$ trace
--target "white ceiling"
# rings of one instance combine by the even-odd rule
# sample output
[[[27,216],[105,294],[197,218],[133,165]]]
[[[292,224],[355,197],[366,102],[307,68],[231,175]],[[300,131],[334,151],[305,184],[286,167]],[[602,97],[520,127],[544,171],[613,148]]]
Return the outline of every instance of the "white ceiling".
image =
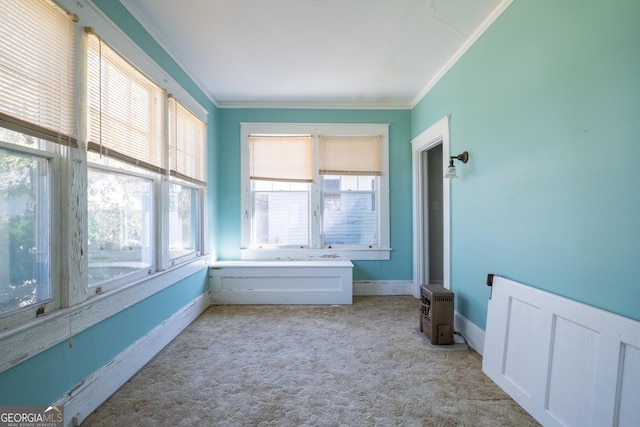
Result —
[[[253,106],[339,108],[411,108],[509,4],[512,0],[121,0],[125,6],[219,107]]]

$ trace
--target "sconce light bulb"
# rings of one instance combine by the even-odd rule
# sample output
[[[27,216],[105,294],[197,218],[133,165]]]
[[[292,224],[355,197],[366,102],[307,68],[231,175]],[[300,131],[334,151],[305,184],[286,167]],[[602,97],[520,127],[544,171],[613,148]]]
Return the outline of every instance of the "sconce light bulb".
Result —
[[[445,175],[444,174],[444,178],[450,179],[454,179],[458,177],[457,176],[455,166],[451,165],[447,168],[447,171]]]

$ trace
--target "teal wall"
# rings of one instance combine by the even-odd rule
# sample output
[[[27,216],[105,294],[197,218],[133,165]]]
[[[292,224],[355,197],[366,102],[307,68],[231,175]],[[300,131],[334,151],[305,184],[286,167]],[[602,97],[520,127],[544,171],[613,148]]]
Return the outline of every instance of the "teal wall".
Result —
[[[203,269],[197,273],[167,288],[72,337],[73,347],[66,341],[52,347],[0,374],[0,405],[48,405],[77,385],[88,376],[105,365],[111,359],[181,309],[191,301],[208,290],[207,269]],[[218,110],[207,96],[128,12],[117,0],[93,0],[93,2],[199,103],[208,111],[208,155],[209,165],[216,162]],[[210,167],[208,178],[208,216],[211,236],[215,234],[216,169]],[[215,239],[209,237],[208,252],[215,252]]]
[[[207,269],[203,270],[110,317],[94,326],[73,336],[70,341],[64,341],[32,357],[12,368],[0,373],[0,405],[48,405],[79,384],[90,375],[105,365],[117,355],[207,290]]]
[[[410,110],[338,110],[286,109],[220,109],[219,153],[216,167],[218,174],[218,209],[217,240],[218,258],[222,260],[232,260],[240,258],[240,221],[241,217],[240,196],[240,122],[323,123],[376,123],[389,124],[390,200],[390,235],[392,251],[390,261],[354,261],[354,280],[412,280],[412,229],[410,115]]]
[[[640,253],[640,168],[637,164],[640,154],[640,30],[640,2],[629,0],[602,2],[591,0],[515,0],[463,57],[412,110],[412,138],[446,115],[450,115],[451,154],[469,150],[470,162],[459,167],[461,178],[452,182],[451,199],[452,248],[452,287],[456,294],[458,310],[481,328],[485,327],[487,302],[490,291],[485,284],[486,273],[497,273],[518,281],[640,321],[640,289],[636,267]]]

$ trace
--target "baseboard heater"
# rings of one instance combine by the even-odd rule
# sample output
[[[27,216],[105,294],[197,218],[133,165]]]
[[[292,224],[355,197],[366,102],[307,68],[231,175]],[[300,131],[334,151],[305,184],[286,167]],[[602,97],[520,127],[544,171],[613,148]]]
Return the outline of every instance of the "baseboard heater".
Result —
[[[499,385],[544,426],[638,426],[640,420],[640,322],[599,309],[500,277],[494,277],[489,303],[483,357],[483,371]]]
[[[213,304],[352,304],[353,286],[352,274],[353,266],[352,262],[347,260],[320,260],[316,261],[219,261],[210,266],[209,283]]]

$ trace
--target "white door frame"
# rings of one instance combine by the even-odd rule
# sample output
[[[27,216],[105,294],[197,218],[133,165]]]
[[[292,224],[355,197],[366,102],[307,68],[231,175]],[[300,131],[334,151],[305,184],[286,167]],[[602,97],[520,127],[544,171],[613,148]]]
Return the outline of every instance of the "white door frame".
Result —
[[[411,141],[412,147],[412,153],[413,175],[412,179],[413,197],[413,280],[414,294],[415,298],[420,298],[420,285],[428,282],[428,269],[423,265],[427,254],[424,253],[425,244],[428,240],[428,230],[424,226],[427,213],[424,208],[424,197],[428,195],[428,189],[423,178],[427,172],[428,164],[421,160],[423,152],[427,151],[441,143],[442,147],[442,153],[443,170],[447,169],[449,154],[449,117],[445,116],[440,120]],[[443,198],[442,202],[443,216],[443,284],[445,288],[450,289],[450,179],[443,179]]]

